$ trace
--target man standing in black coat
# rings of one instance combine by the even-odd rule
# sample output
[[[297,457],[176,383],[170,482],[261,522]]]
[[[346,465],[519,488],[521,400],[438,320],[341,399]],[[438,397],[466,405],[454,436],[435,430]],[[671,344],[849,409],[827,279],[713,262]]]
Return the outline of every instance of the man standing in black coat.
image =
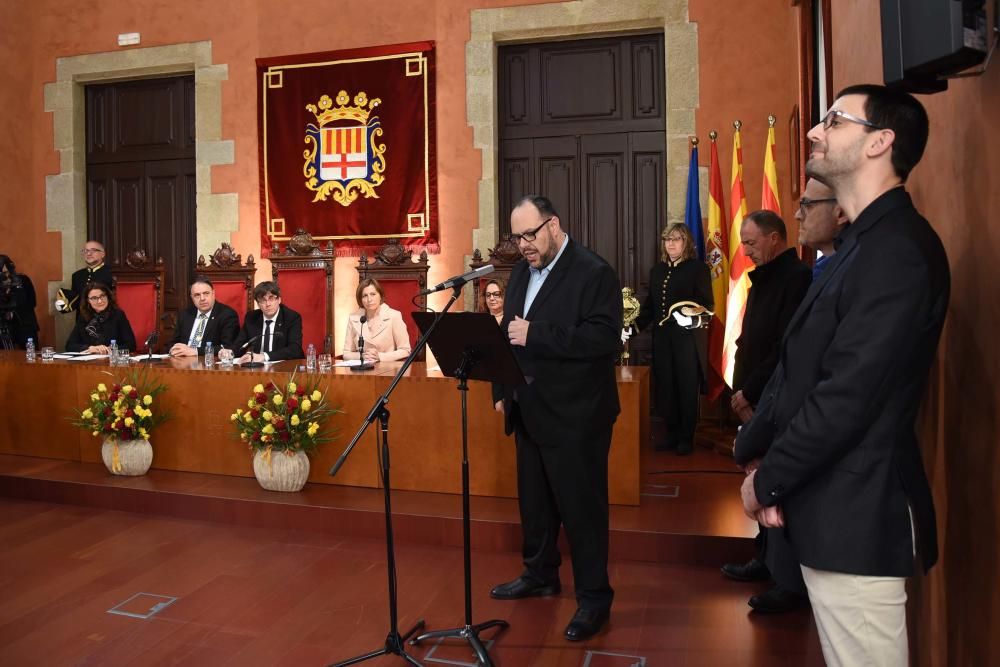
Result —
[[[81,318],[80,307],[80,300],[84,297],[87,286],[93,283],[99,283],[113,289],[114,282],[110,266],[105,262],[106,256],[104,245],[94,240],[88,240],[81,251],[86,265],[72,274],[71,281],[71,289],[59,289],[54,304],[57,311],[65,313],[76,312],[78,322]]]
[[[782,344],[779,366],[767,386],[756,416],[737,436],[751,449],[772,442],[758,468],[746,477],[742,491],[744,510],[765,525],[785,528],[801,564],[827,664],[908,665],[905,578],[914,574],[916,553],[927,570],[937,559],[935,514],[914,425],[947,310],[951,279],[943,244],[928,222],[917,212],[903,184],[925,149],[929,124],[923,105],[907,93],[867,84],[842,90],[824,120],[807,134],[812,143],[806,173],[830,186],[852,224],[837,238],[837,252],[809,292],[790,323]]]
[[[514,433],[517,450],[518,490],[523,539],[524,574],[491,590],[492,598],[507,600],[556,594],[560,591],[558,537],[561,524],[565,528],[570,547],[578,608],[563,634],[570,641],[586,640],[599,632],[609,618],[613,595],[608,576],[609,512],[608,503],[608,458],[613,426],[619,411],[615,362],[621,350],[622,300],[616,273],[602,258],[570,239],[561,227],[560,219],[548,198],[532,195],[522,199],[511,214],[512,237],[524,258],[512,269],[501,328],[506,331],[528,383],[516,386],[493,386],[497,410],[504,412],[507,435]]]
[[[750,213],[741,225],[741,238],[744,252],[757,267],[748,274],[751,282],[736,352],[733,381],[732,408],[744,423],[750,420],[766,383],[778,362],[778,349],[786,327],[807,291],[811,281],[811,269],[797,257],[795,249],[787,247],[787,231],[783,221],[774,211],[762,210]],[[773,579],[776,585],[764,593],[750,597],[749,604],[753,610],[762,613],[778,613],[798,608],[806,602],[806,591],[799,566],[793,551],[781,531],[767,529],[762,526],[756,541],[760,555],[745,564],[726,564],[721,568],[724,575],[737,581],[761,581]]]
[[[204,276],[196,276],[190,287],[190,293],[192,304],[181,312],[175,332],[175,337],[170,342],[169,353],[173,356],[200,356],[205,354],[205,344],[211,342],[216,351],[223,347],[231,348],[239,332],[239,319],[236,311],[226,305],[216,301],[214,288],[210,280]]]
[[[278,284],[272,281],[266,281],[255,286],[253,295],[259,309],[247,313],[243,326],[233,346],[237,353],[244,347],[250,348],[240,359],[241,362],[263,362],[303,358],[302,341],[302,320],[299,314],[281,303],[280,290]]]

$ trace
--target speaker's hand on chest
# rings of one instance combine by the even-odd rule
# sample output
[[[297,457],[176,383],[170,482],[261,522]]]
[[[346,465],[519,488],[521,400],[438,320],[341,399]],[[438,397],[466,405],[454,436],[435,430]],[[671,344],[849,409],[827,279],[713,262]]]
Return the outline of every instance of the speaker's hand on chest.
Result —
[[[515,319],[511,321],[508,326],[508,337],[511,345],[525,346],[527,338],[530,322],[515,315]]]

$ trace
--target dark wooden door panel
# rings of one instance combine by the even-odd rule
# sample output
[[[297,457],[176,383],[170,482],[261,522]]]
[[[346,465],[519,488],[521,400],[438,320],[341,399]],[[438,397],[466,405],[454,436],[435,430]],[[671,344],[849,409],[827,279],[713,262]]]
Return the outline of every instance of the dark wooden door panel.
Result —
[[[585,244],[603,257],[615,268],[620,278],[628,272],[627,239],[628,220],[625,203],[626,195],[629,190],[628,157],[628,134],[606,134],[581,137],[582,160],[584,167],[581,188],[584,194],[583,203],[582,227],[577,236]]]
[[[534,140],[535,172],[537,176],[534,192],[545,194],[552,202],[565,224],[578,220],[579,214],[579,145],[577,137],[554,137]]]
[[[542,117],[543,124],[573,120],[578,121],[599,121],[618,120],[622,119],[621,44],[618,40],[588,40],[568,46],[561,45],[540,48]]]

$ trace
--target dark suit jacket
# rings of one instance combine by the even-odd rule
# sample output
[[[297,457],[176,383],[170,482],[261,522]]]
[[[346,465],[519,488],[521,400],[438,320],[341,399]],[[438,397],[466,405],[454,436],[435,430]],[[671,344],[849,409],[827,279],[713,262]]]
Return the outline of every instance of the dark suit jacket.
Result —
[[[946,314],[951,278],[942,242],[926,220],[916,210],[902,187],[886,192],[867,207],[838,240],[838,250],[793,317],[782,342],[779,365],[768,384],[758,411],[737,437],[737,456],[742,460],[767,451],[754,480],[757,498],[765,505],[782,505],[788,533],[801,563],[812,568],[872,576],[909,576],[913,573],[912,542],[908,506],[912,511],[923,566],[928,569],[937,559],[935,512],[913,425]]]
[[[777,365],[779,345],[788,323],[808,290],[812,279],[810,268],[798,259],[795,248],[789,248],[767,263],[757,267],[748,274],[751,282],[734,362],[733,391],[742,391],[745,398],[751,405],[756,406],[765,385]]]
[[[615,272],[601,257],[571,240],[541,287],[528,312],[522,316],[529,276],[529,266],[523,259],[513,268],[507,290],[501,327],[504,331],[517,314],[530,322],[526,346],[514,346],[513,350],[529,383],[515,387],[495,385],[493,397],[505,399],[506,433],[513,433],[512,401],[515,388],[520,418],[534,441],[544,445],[571,439],[582,440],[613,424],[620,410],[614,362],[621,350],[622,297]]]
[[[304,357],[302,346],[302,320],[299,314],[282,304],[279,309],[272,334],[272,350],[268,354],[270,360],[276,360],[299,359]],[[242,328],[233,345],[234,350],[239,353],[241,347],[249,340],[255,336],[261,335],[263,331],[263,313],[259,310],[255,310],[247,314]],[[261,342],[258,338],[247,350],[255,352],[259,351]]]
[[[234,309],[217,301],[211,312],[202,337],[202,342],[198,349],[199,356],[204,354],[205,343],[211,342],[217,352],[222,346],[232,349],[240,329],[238,315]],[[198,313],[197,308],[192,305],[181,311],[174,337],[168,344],[167,349],[178,343],[187,344],[193,331]]]
[[[107,320],[100,323],[94,322],[94,326],[88,328],[88,322],[78,318],[65,346],[67,351],[82,351],[93,345],[110,345],[111,340],[115,339],[118,349],[127,349],[133,352],[137,351],[136,342],[133,331],[124,311],[116,308],[109,313]]]
[[[77,320],[80,320],[80,301],[86,298],[85,289],[91,283],[101,283],[110,289],[113,288],[113,278],[110,265],[103,263],[95,269],[86,266],[74,272],[71,277],[71,289],[59,289],[59,295],[66,302],[66,306],[62,312],[78,312]]]

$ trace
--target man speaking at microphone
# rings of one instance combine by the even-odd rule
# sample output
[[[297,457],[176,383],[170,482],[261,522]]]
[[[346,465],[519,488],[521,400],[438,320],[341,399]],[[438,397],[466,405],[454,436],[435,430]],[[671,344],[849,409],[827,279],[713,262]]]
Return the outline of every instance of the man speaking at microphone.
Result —
[[[492,598],[509,600],[560,593],[559,568],[561,560],[557,545],[560,524],[565,528],[571,552],[577,608],[563,635],[570,641],[585,640],[597,634],[609,619],[613,595],[608,576],[609,511],[608,504],[608,458],[613,426],[619,411],[615,362],[621,350],[622,299],[616,273],[605,260],[568,237],[550,200],[533,194],[522,198],[511,214],[511,240],[517,243],[523,259],[512,269],[501,327],[506,332],[528,383],[516,386],[494,385],[495,408],[505,414],[505,432],[515,434],[524,570],[520,577],[491,589]]]
[[[280,290],[276,282],[266,281],[255,286],[253,294],[258,309],[247,314],[242,328],[233,346],[239,352],[247,343],[253,341],[250,349],[238,360],[242,363],[251,362],[263,362],[303,358],[302,341],[302,320],[299,314],[281,303]]]

